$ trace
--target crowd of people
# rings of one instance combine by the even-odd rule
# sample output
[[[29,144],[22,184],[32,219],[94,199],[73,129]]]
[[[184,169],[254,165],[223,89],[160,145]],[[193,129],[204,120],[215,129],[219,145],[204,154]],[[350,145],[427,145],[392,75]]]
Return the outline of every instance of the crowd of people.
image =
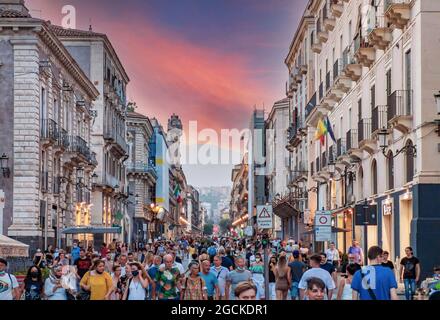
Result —
[[[96,251],[91,247],[86,248],[75,242],[68,252],[50,247],[45,251],[38,250],[23,282],[19,284],[15,276],[6,272],[8,261],[0,258],[0,300],[183,300],[373,300],[397,300],[398,279],[404,283],[406,300],[413,299],[419,282],[421,269],[419,260],[414,256],[412,248],[405,248],[406,256],[401,260],[397,279],[394,272],[394,263],[388,260],[389,253],[374,245],[367,251],[368,265],[363,267],[364,253],[356,240],[348,250],[346,257],[331,243],[326,251],[317,254],[311,252],[311,248],[299,242],[274,240],[264,247],[261,240],[202,238],[184,238],[177,241],[159,239],[153,242],[130,247],[115,240],[108,244],[104,244]],[[440,267],[434,270],[433,280],[429,287],[434,299],[440,292]],[[266,283],[264,253],[265,248],[268,253],[268,275],[269,297],[265,291]]]

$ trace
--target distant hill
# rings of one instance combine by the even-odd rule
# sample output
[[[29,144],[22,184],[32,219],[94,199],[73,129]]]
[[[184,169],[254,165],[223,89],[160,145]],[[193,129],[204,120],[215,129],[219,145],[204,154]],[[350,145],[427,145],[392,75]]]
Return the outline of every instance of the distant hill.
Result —
[[[231,187],[226,186],[224,187],[208,187],[198,188],[200,194],[199,198],[201,203],[205,202],[211,204],[211,212],[208,212],[208,216],[216,222],[220,221],[221,211],[222,210],[229,207]]]

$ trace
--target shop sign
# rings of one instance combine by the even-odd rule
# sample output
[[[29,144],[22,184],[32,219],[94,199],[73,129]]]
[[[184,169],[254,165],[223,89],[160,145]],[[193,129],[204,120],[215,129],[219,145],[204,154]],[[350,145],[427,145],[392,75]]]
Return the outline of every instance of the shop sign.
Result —
[[[383,205],[383,215],[386,216],[392,215],[393,207],[392,202],[385,202]]]

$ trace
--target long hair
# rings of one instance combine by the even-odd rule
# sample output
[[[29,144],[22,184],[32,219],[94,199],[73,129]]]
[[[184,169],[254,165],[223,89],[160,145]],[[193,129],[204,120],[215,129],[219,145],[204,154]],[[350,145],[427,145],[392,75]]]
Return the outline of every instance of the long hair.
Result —
[[[32,266],[28,269],[27,274],[24,280],[25,287],[26,286],[32,281],[31,270],[34,268],[36,268],[38,273],[37,280],[38,283],[42,284],[43,282],[42,276],[42,272],[40,268],[37,266]]]
[[[279,260],[278,261],[277,267],[278,273],[280,277],[284,277],[287,272],[287,261],[286,256],[280,256]]]

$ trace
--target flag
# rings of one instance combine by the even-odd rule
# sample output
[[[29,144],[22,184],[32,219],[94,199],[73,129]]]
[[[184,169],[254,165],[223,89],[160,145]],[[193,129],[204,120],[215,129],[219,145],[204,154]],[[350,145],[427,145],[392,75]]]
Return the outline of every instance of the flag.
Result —
[[[181,203],[183,199],[182,200],[181,194],[181,190],[179,184],[176,184],[176,186],[174,192],[174,196],[175,196],[178,203]]]
[[[325,135],[327,134],[327,130],[326,126],[323,122],[322,120],[319,120],[316,132],[315,133],[315,140],[320,140],[322,145],[326,144],[325,143]]]
[[[325,122],[327,131],[330,135],[331,139],[336,143],[336,141],[329,118],[327,117]]]

